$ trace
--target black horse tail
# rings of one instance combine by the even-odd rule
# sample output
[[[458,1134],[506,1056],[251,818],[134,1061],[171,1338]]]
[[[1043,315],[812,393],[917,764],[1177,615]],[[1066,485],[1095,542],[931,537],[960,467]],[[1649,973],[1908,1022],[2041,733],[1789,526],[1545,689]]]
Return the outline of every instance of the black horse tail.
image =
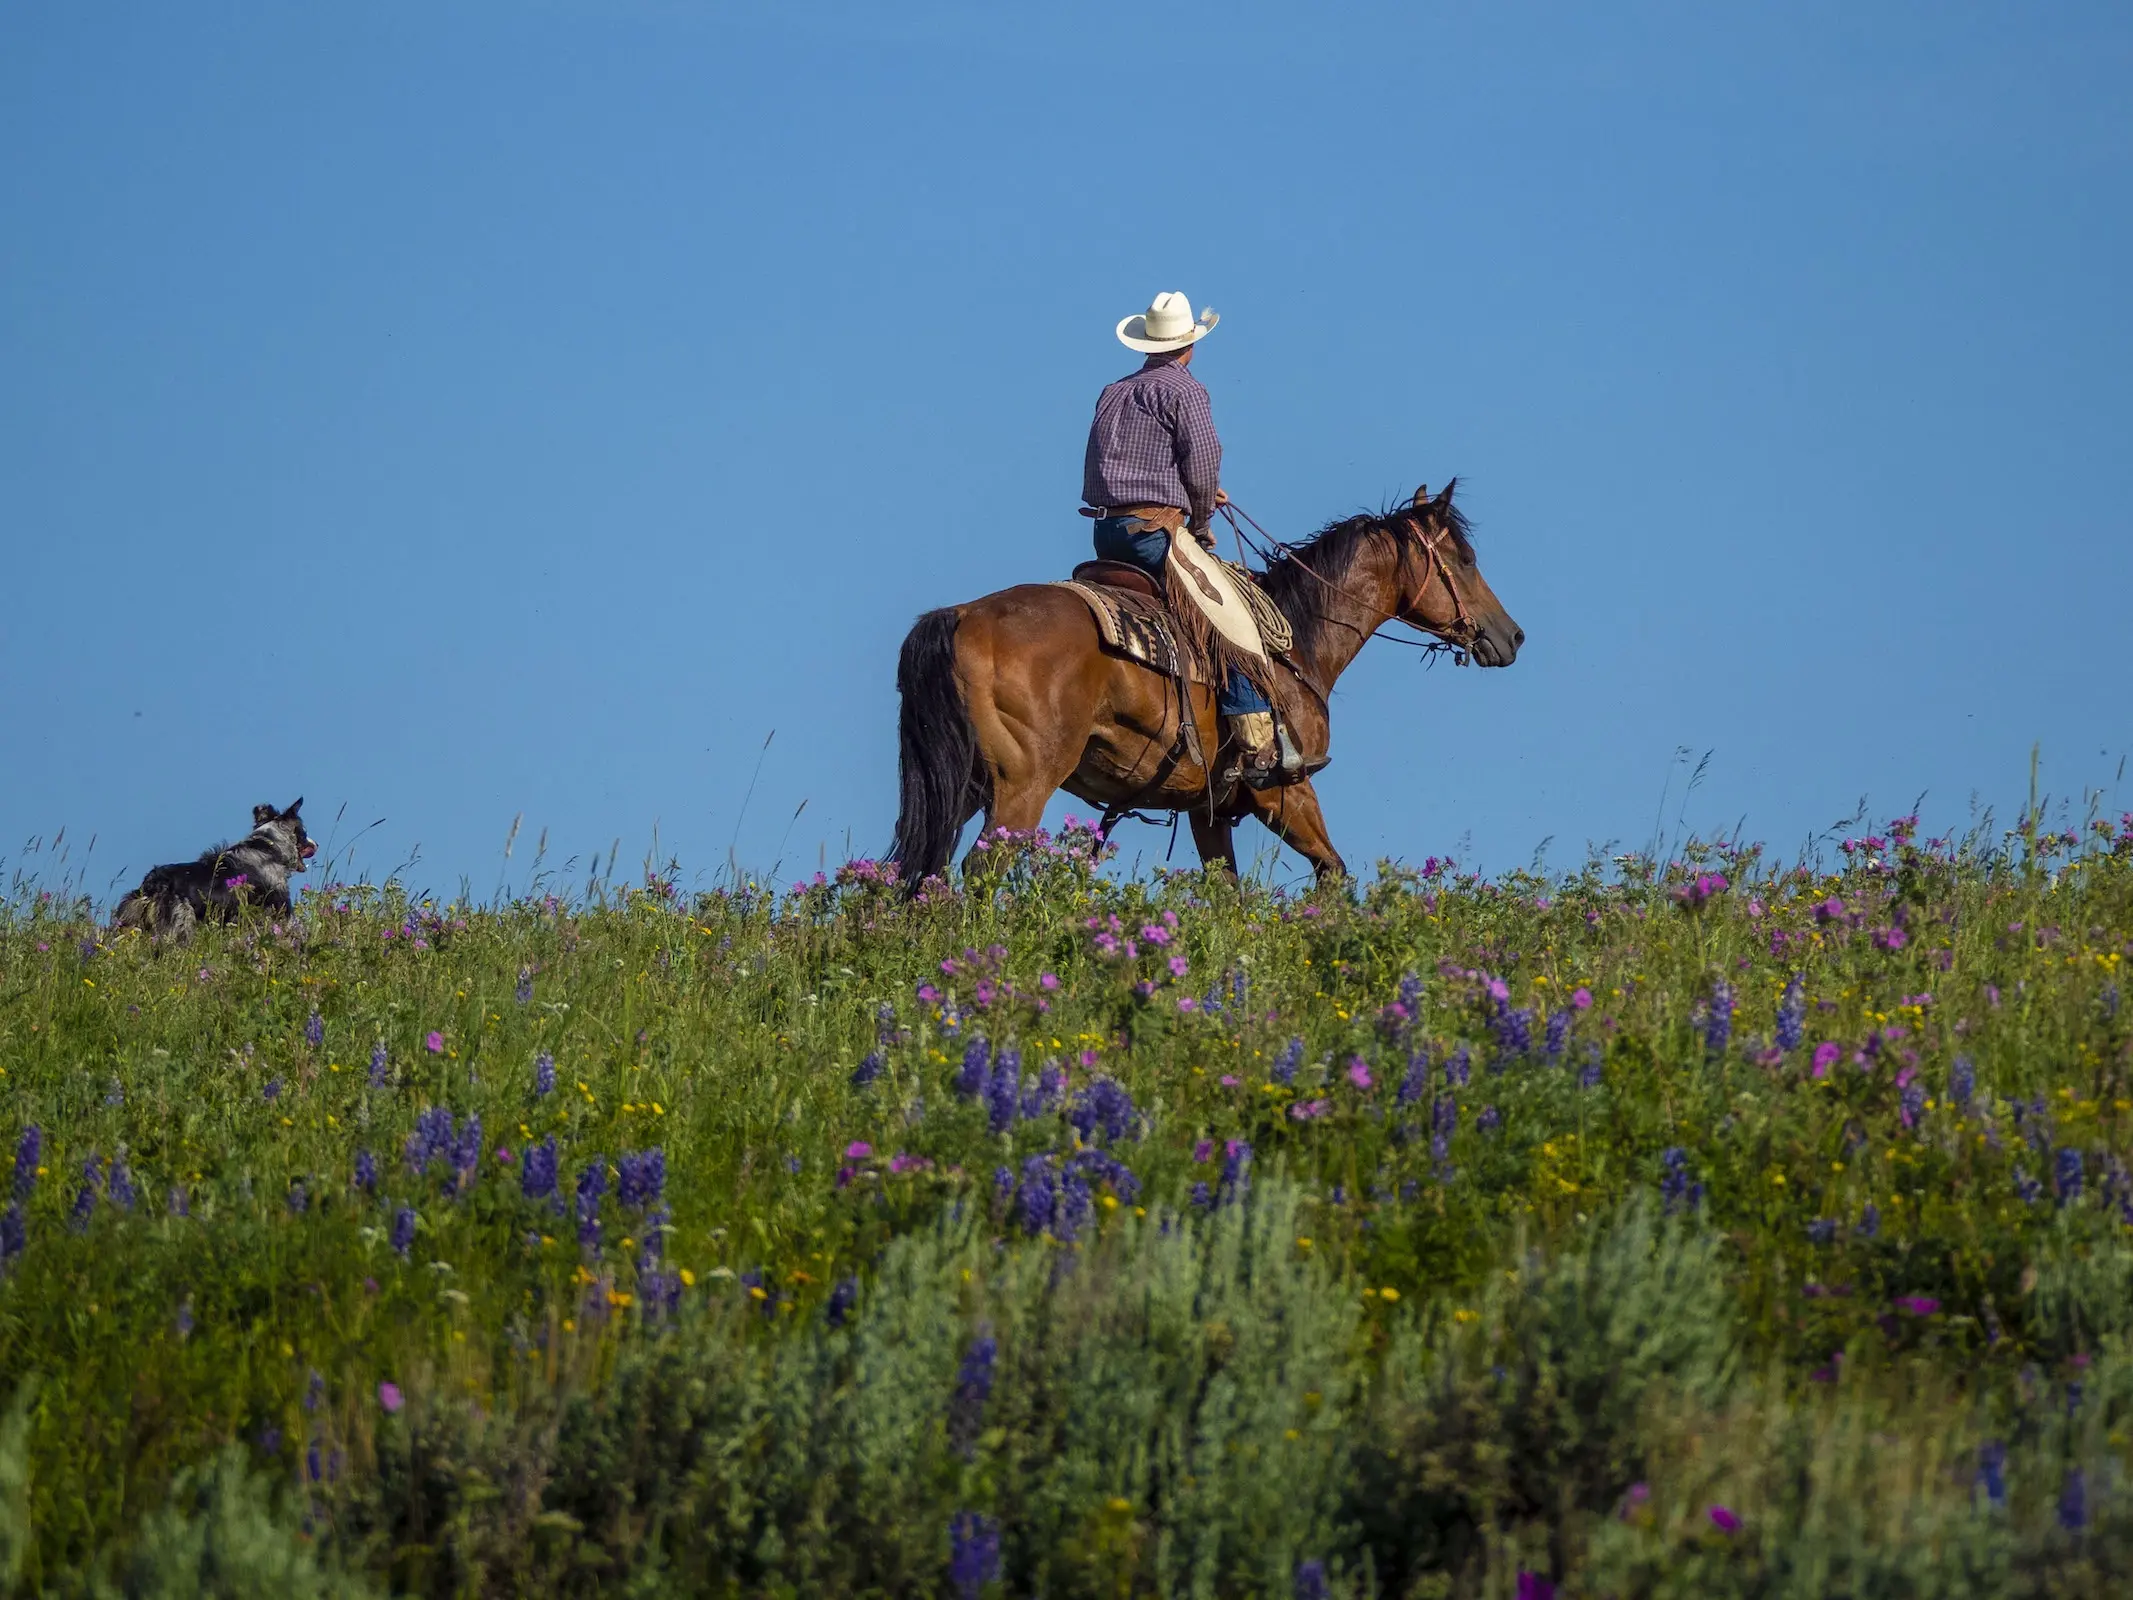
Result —
[[[925,878],[945,872],[965,822],[990,801],[989,776],[978,760],[977,737],[955,675],[955,637],[960,617],[952,607],[922,614],[904,641],[898,664],[900,768],[900,810],[890,854],[907,893],[914,893]]]

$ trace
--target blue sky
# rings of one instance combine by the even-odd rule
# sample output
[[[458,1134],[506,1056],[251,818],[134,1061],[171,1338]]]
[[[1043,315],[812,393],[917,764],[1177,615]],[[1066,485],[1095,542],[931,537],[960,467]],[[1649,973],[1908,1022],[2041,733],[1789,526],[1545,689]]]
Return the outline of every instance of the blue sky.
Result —
[[[1664,818],[1793,846],[1866,801],[1883,816],[1924,794],[1929,824],[2021,802],[2034,743],[2053,794],[2131,806],[2125,634],[2133,425],[2133,15],[2118,5],[1052,7],[387,0],[355,6],[8,6],[0,65],[0,857],[50,873],[22,843],[64,827],[91,890],[242,830],[253,801],[305,794],[315,833],[364,834],[353,868],[486,892],[518,814],[517,883],[544,828],[551,861],[676,852],[692,880],[738,861],[786,876],[885,846],[894,816],[894,652],[919,610],[1063,572],[1084,553],[1079,456],[1097,388],[1130,367],[1111,325],[1169,287],[1224,312],[1202,355],[1235,497],[1284,535],[1458,474],[1490,578],[1530,638],[1510,672],[1419,671],[1410,652],[1374,646],[1342,683],[1325,807],[1349,861],[1450,851],[1491,869],[1645,843]],[[1684,814],[1682,748],[1711,761]],[[1128,827],[1127,848],[1159,860],[1163,835]]]

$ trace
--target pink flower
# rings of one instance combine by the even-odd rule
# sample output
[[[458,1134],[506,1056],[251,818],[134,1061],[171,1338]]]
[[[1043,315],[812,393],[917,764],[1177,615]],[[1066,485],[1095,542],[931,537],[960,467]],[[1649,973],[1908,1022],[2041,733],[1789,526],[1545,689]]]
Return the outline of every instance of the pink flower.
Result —
[[[847,1161],[865,1160],[873,1154],[870,1143],[863,1141],[853,1141],[848,1145],[844,1154]]]
[[[1039,977],[1039,984],[1040,988],[1047,991],[1057,991],[1060,987],[1060,980],[1054,973],[1046,972]]]
[[[1747,904],[1748,915],[1752,919],[1758,919],[1764,915],[1765,907],[1759,898],[1751,896]]]
[[[941,997],[941,993],[936,986],[928,983],[919,986],[916,991],[916,997],[921,1003],[930,1004],[938,1002]]]
[[[1899,1298],[1894,1302],[1897,1308],[1917,1317],[1928,1317],[1936,1313],[1941,1305],[1937,1299],[1924,1296],[1906,1296]]]
[[[1346,1072],[1347,1079],[1358,1089],[1367,1090],[1371,1088],[1373,1081],[1367,1065],[1359,1059],[1351,1060]]]
[[[1575,1009],[1582,1011],[1590,1008],[1594,1002],[1590,989],[1582,986],[1575,990],[1572,996],[1572,1004]]]
[[[1501,978],[1490,977],[1487,983],[1487,992],[1494,999],[1500,1002],[1508,1002],[1511,994],[1507,985]]]
[[[1214,1147],[1211,1140],[1202,1139],[1196,1143],[1193,1152],[1193,1160],[1197,1163],[1203,1163],[1211,1159]]]
[[[1329,1102],[1323,1099],[1316,1099],[1311,1101],[1292,1104],[1288,1111],[1293,1120],[1302,1121],[1314,1120],[1323,1117],[1330,1108]]]
[[[445,1047],[444,1035],[439,1031],[433,1030],[427,1034],[424,1043],[428,1052],[433,1054],[442,1053]]]
[[[1530,1571],[1520,1570],[1517,1575],[1516,1600],[1554,1600],[1556,1587],[1554,1583]]]
[[[1907,936],[1901,927],[1891,926],[1877,932],[1873,937],[1873,942],[1884,951],[1893,952],[1903,949],[1907,942]]]
[[[1179,997],[1178,1008],[1181,1012],[1190,1013],[1197,1010],[1197,1001],[1191,996]]]
[[[1181,954],[1170,958],[1167,964],[1173,977],[1182,978],[1186,976],[1189,970],[1189,963],[1186,957]]]
[[[1233,1074],[1222,1074],[1218,1080],[1221,1086],[1228,1087],[1236,1087],[1240,1080]]]
[[[402,1392],[396,1384],[389,1380],[382,1380],[377,1387],[377,1393],[380,1405],[389,1414],[396,1414],[403,1408],[404,1402]]]
[[[508,1147],[499,1146],[495,1153],[495,1159],[499,1162],[505,1164],[512,1164],[515,1158],[512,1151]]]
[[[1730,1509],[1722,1505],[1714,1505],[1708,1508],[1707,1514],[1713,1525],[1721,1531],[1729,1535],[1737,1532],[1741,1526],[1741,1519]]]
[[[1829,1070],[1841,1056],[1841,1048],[1835,1041],[1825,1041],[1816,1047],[1812,1060],[1812,1075],[1817,1078],[1826,1077]]]

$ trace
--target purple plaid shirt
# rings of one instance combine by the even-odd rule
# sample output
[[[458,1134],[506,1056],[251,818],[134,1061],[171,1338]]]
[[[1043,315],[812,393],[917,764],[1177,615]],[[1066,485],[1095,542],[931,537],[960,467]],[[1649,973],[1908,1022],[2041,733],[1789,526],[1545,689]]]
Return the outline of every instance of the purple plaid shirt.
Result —
[[[1086,449],[1083,496],[1089,506],[1163,505],[1188,510],[1193,528],[1207,528],[1219,482],[1221,447],[1214,429],[1207,390],[1182,366],[1170,361],[1152,364],[1106,387],[1099,398]]]

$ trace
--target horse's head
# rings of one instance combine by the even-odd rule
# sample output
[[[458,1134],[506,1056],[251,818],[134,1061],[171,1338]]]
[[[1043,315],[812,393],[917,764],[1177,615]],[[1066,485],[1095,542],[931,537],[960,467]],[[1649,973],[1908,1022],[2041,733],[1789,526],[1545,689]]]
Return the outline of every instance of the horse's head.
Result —
[[[1454,504],[1455,478],[1432,499],[1425,484],[1416,491],[1411,507],[1387,521],[1411,527],[1416,538],[1404,542],[1398,619],[1468,651],[1474,661],[1485,667],[1508,667],[1515,659],[1526,635],[1504,608],[1478,567],[1465,516]]]

